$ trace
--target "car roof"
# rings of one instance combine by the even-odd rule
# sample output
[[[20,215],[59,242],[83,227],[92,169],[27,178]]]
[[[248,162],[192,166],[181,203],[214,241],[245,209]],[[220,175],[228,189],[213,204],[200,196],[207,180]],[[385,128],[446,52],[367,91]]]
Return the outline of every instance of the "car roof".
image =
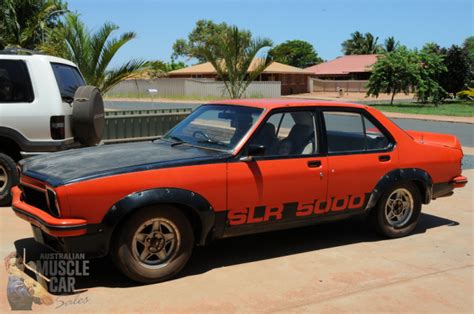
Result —
[[[291,107],[306,107],[310,106],[319,107],[330,107],[353,108],[357,108],[362,109],[368,107],[364,105],[352,103],[320,100],[302,99],[286,98],[270,98],[266,99],[235,99],[216,101],[212,102],[212,104],[217,104],[234,105],[254,107],[258,108],[267,109],[273,109]]]
[[[0,54],[0,59],[3,60],[24,60],[33,59],[31,60],[38,59],[47,62],[59,63],[75,67],[77,67],[74,63],[66,59],[61,58],[49,55],[37,54],[28,55],[26,54]]]

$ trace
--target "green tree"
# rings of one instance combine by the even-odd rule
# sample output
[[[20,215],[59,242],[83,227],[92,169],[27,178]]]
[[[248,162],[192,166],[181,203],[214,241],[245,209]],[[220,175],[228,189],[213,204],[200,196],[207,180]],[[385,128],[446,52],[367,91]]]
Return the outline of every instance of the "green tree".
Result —
[[[402,46],[394,51],[389,53],[382,55],[374,65],[372,71],[367,87],[368,88],[367,95],[378,97],[380,93],[384,93],[391,94],[391,99],[390,104],[393,104],[394,96],[398,93],[404,92],[403,93],[408,94],[412,86],[416,85],[418,78],[418,57],[415,53]]]
[[[210,20],[198,20],[193,30],[188,35],[187,39],[178,39],[173,45],[173,57],[176,58],[181,57],[194,58],[198,60],[198,63],[205,63],[207,58],[199,53],[201,49],[212,41],[217,37],[221,36],[231,28],[229,25],[224,22],[217,24]],[[240,37],[244,37],[248,40],[250,39],[251,35],[249,31],[241,31]]]
[[[259,76],[268,65],[270,61],[268,55],[262,58],[257,58],[257,54],[264,48],[272,46],[272,40],[263,38],[252,38],[249,31],[241,31],[235,26],[231,26],[211,39],[204,45],[200,45],[195,48],[195,55],[203,56],[206,61],[210,62],[216,71],[218,76],[224,83],[226,89],[231,98],[241,98],[249,84]]]
[[[432,53],[442,55],[446,53],[445,49],[439,46],[437,43],[433,42],[428,42],[430,43],[426,43],[422,48],[421,51],[427,53]]]
[[[471,77],[471,63],[467,49],[454,45],[448,49],[441,47],[435,43],[427,43],[422,47],[421,53],[430,54],[435,54],[444,60],[443,63],[446,69],[447,70],[439,74],[436,80],[447,93],[455,94],[467,87]]]
[[[416,85],[416,95],[419,101],[423,103],[432,102],[436,104],[440,102],[446,96],[446,92],[440,84],[440,78],[447,70],[442,56],[438,54],[425,51],[422,51],[416,54],[418,58],[417,63],[418,68]]]
[[[63,44],[54,54],[72,61],[77,64],[87,83],[98,87],[104,94],[111,88],[123,80],[135,76],[148,66],[148,62],[141,60],[133,59],[115,68],[110,68],[109,65],[116,54],[124,45],[136,37],[135,32],[128,32],[124,33],[117,38],[110,37],[114,31],[118,30],[118,26],[111,23],[106,23],[95,32],[89,30],[76,14],[68,14],[65,18],[64,26],[58,30],[58,37],[63,39],[59,42]]]
[[[440,75],[439,82],[445,91],[449,93],[455,94],[460,91],[466,89],[470,81],[471,77],[471,65],[469,57],[468,51],[456,45],[452,45],[446,52],[444,56],[444,64],[447,70],[444,74]]]
[[[299,40],[289,40],[285,42],[276,46],[269,51],[269,56],[275,61],[301,68],[305,68],[323,62],[323,60],[319,57],[314,48],[311,44],[305,41]]]
[[[381,49],[385,52],[391,52],[396,50],[400,45],[401,44],[397,41],[395,39],[393,36],[389,36],[391,37],[386,38],[384,44],[383,49]]]
[[[0,0],[0,50],[9,47],[19,47],[27,49],[35,49],[45,40],[44,36],[49,30],[58,26],[60,16],[67,12],[67,4],[59,0],[24,0],[20,1],[14,0]]]
[[[474,59],[474,36],[469,36],[471,37],[466,38],[463,44],[463,48],[468,52],[470,58],[473,59]]]
[[[463,44],[463,48],[467,53],[468,57],[470,61],[470,78],[471,80],[474,79],[474,36],[467,37]]]
[[[379,57],[373,68],[372,73],[367,86],[368,90],[366,95],[372,95],[377,97],[381,93],[386,93],[392,95],[390,104],[393,104],[394,95],[401,92],[408,94],[411,88],[415,89],[416,96],[419,101],[423,103],[430,102],[438,103],[442,100],[446,93],[438,81],[440,76],[447,70],[441,56],[428,50],[416,51],[412,51],[402,46],[392,52],[386,53]]]
[[[350,39],[346,40],[342,43],[342,50],[345,55],[355,55],[370,54],[374,54],[380,51],[380,45],[377,44],[378,40],[378,37],[374,37],[371,33],[367,33],[363,34],[358,31],[352,33]]]
[[[183,62],[175,62],[174,57],[173,59],[172,57],[171,62],[167,63],[160,60],[153,61],[149,62],[149,66],[148,68],[144,70],[148,75],[151,78],[157,78],[164,77],[166,74],[168,72],[186,67],[185,63]]]

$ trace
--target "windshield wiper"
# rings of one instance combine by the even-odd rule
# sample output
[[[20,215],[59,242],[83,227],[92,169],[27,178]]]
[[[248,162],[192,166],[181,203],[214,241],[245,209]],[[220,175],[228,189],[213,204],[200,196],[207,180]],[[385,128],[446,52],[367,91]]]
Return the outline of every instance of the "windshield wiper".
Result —
[[[185,141],[184,141],[180,138],[176,136],[172,135],[168,137],[172,139],[176,142],[174,142],[171,144],[171,148],[172,147],[186,143]]]
[[[227,147],[227,146],[228,145],[223,142],[215,140],[209,139],[205,140],[201,140],[196,143],[202,143],[200,144],[204,143],[217,145]]]

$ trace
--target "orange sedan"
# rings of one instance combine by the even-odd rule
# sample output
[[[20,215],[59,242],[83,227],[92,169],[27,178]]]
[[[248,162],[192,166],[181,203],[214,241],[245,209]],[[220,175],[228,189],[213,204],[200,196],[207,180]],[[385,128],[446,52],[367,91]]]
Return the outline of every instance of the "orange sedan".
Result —
[[[215,239],[267,231],[291,228],[340,219],[356,215],[367,215],[375,228],[382,236],[393,238],[408,235],[416,226],[423,205],[437,198],[452,195],[455,188],[463,187],[468,181],[461,173],[462,149],[456,136],[403,130],[374,108],[356,104],[295,100],[283,100],[230,100],[201,106],[159,140],[76,149],[27,159],[20,163],[21,180],[19,186],[13,188],[13,209],[18,216],[32,224],[36,241],[63,252],[81,252],[98,257],[110,254],[120,270],[131,279],[141,282],[156,282],[172,278],[185,266],[195,245],[203,245]]]

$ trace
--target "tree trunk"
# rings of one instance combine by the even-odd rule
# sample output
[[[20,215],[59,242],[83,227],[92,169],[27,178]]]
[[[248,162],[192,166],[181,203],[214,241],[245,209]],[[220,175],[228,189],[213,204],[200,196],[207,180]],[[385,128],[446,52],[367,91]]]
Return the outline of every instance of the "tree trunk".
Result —
[[[394,97],[396,93],[394,90],[392,93],[391,102],[390,100],[390,105],[394,105],[393,104]]]

